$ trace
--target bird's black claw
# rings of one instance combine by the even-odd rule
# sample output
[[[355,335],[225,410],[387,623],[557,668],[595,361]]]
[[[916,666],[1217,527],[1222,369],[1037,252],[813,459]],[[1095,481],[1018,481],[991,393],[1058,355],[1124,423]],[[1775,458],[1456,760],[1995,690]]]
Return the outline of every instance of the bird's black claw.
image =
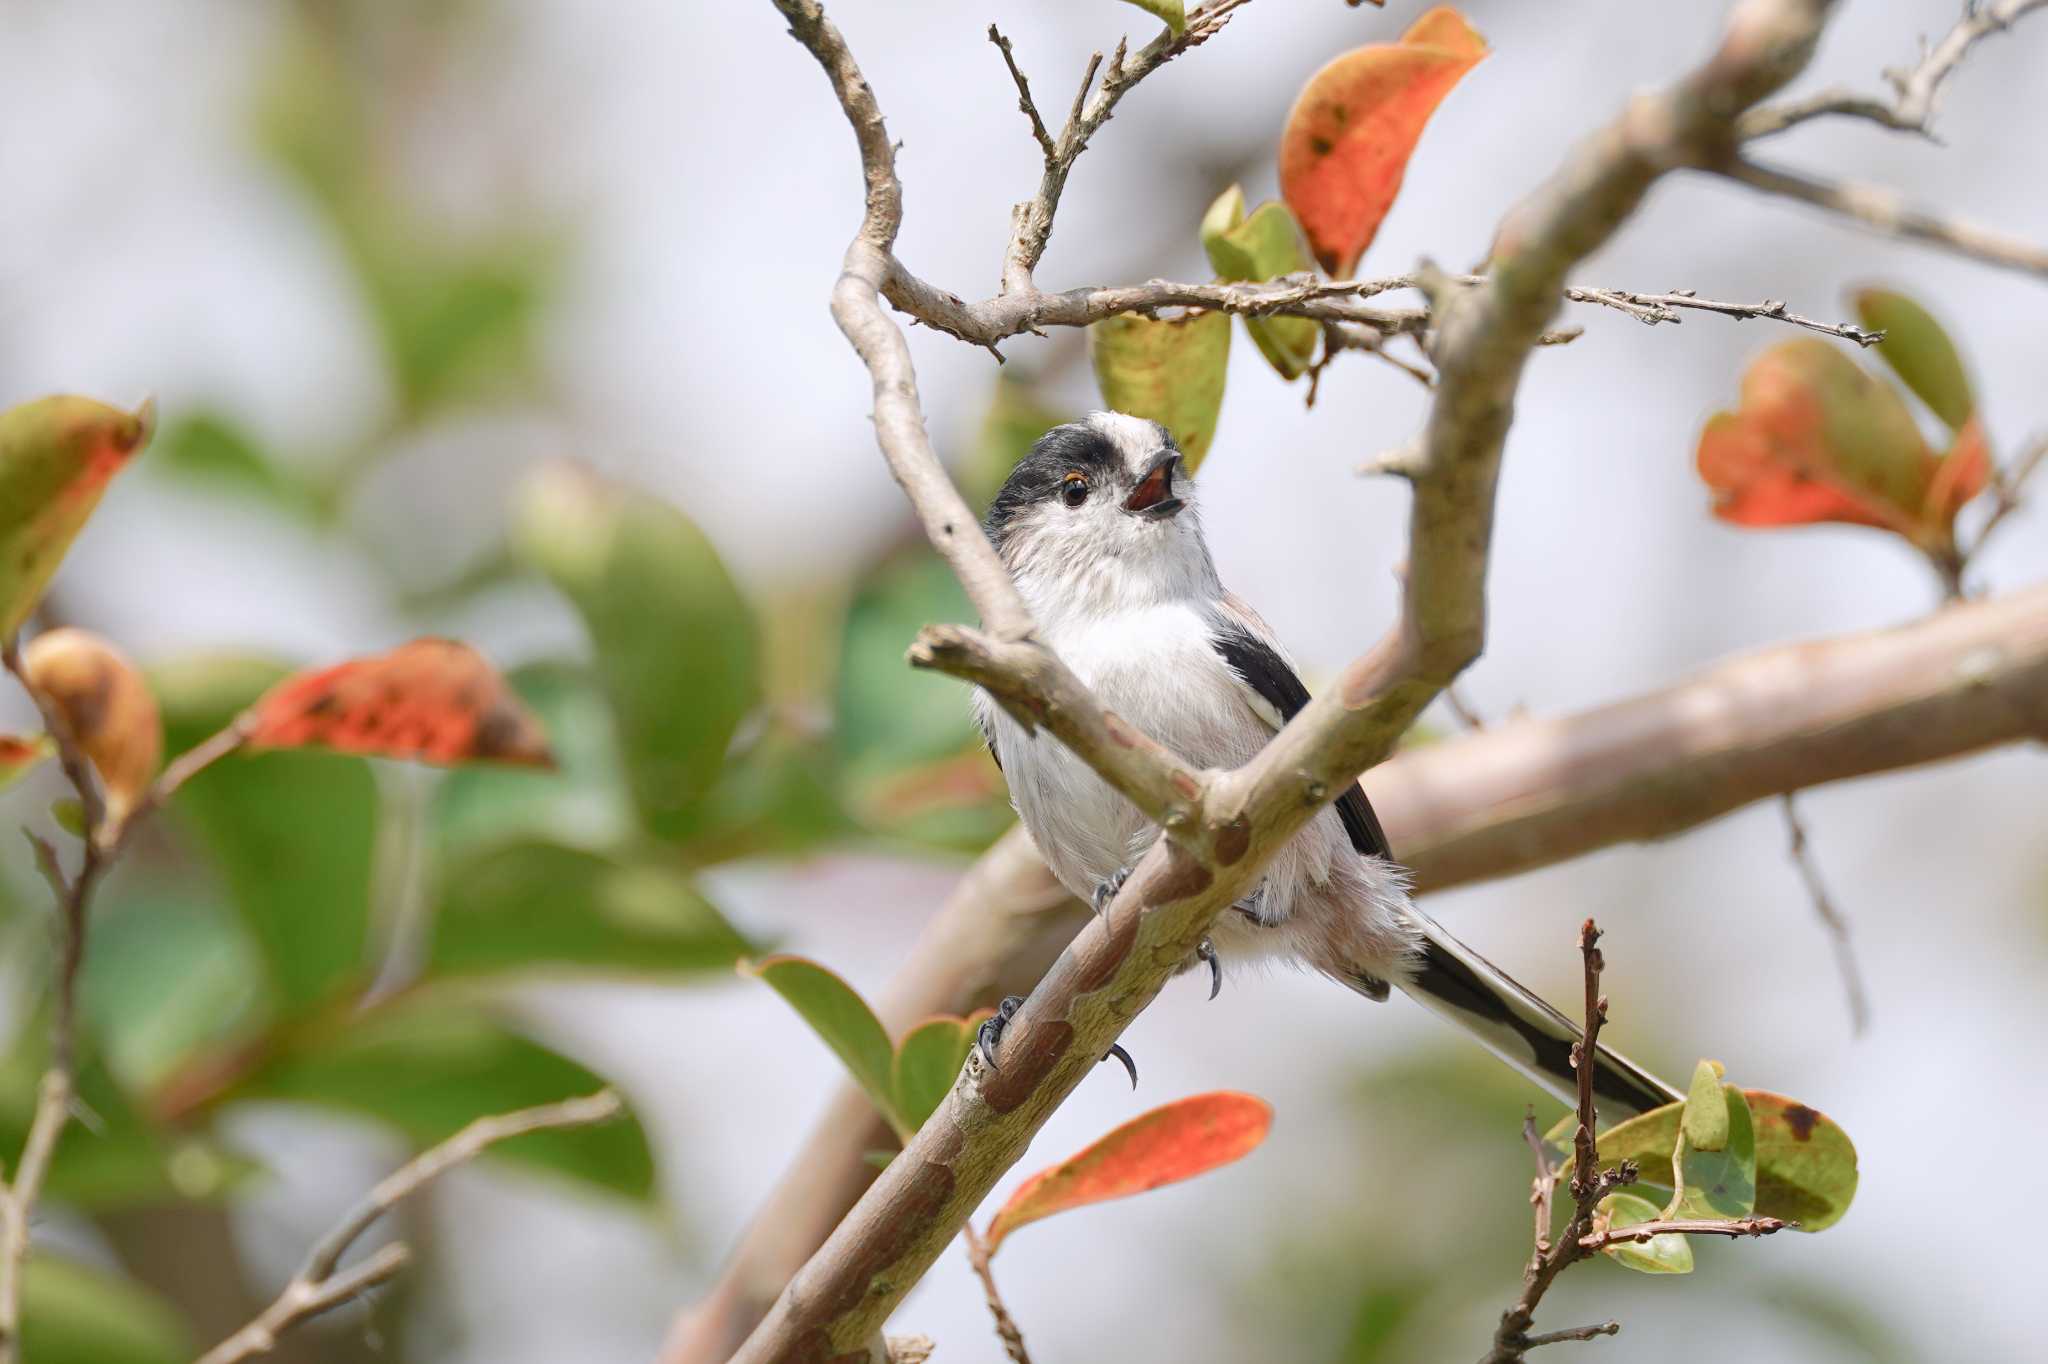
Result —
[[[1000,1071],[994,1052],[1008,1023],[1023,1002],[1023,997],[1012,995],[1004,998],[1000,1003],[995,1014],[983,1021],[977,1033],[976,1048],[985,1064],[992,1071]]]
[[[1097,915],[1103,914],[1130,876],[1132,870],[1128,867],[1121,867],[1098,883],[1091,898],[1092,908]]]
[[[1208,964],[1211,972],[1212,982],[1209,999],[1213,1000],[1219,995],[1222,983],[1222,970],[1219,957],[1209,937],[1204,937],[1198,945],[1196,951],[1197,957]]]
[[[1134,1060],[1128,1051],[1119,1044],[1113,1044],[1107,1053],[1100,1059],[1105,1063],[1113,1057],[1121,1062],[1129,1074],[1134,1091],[1138,1084],[1137,1070]]]

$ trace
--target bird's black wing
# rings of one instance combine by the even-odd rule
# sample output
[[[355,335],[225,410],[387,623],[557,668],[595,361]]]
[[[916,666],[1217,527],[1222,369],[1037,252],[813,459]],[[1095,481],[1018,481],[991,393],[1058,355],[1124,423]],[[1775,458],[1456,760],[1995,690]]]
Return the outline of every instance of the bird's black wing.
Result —
[[[1278,714],[1282,725],[1307,705],[1311,695],[1287,661],[1266,641],[1233,623],[1222,623],[1212,641],[1227,665]],[[1355,781],[1334,805],[1354,848],[1360,853],[1395,860],[1385,834],[1361,787]]]

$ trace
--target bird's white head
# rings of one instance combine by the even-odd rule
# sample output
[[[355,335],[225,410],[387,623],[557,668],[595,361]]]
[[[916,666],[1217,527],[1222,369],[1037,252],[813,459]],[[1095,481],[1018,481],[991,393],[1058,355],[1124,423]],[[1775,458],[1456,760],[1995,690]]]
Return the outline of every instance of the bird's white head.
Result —
[[[1100,614],[1217,593],[1220,589],[1202,535],[1193,486],[1169,432],[1159,423],[1115,412],[1099,412],[1048,431],[1019,462],[991,504],[985,528],[1033,610],[1045,623],[1079,614]]]

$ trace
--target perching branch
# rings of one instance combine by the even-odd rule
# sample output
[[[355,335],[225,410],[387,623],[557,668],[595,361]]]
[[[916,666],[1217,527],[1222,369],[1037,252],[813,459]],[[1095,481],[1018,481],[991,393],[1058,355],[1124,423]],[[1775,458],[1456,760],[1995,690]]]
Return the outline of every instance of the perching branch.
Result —
[[[1942,85],[1979,40],[2007,29],[2027,12],[2048,6],[2048,0],[1997,0],[1993,3],[1969,0],[1957,22],[1936,46],[1924,48],[1920,62],[1909,70],[1887,70],[1884,74],[1895,94],[1890,102],[1840,90],[1828,90],[1803,98],[1753,110],[1737,122],[1737,138],[1745,141],[1772,135],[1816,118],[1838,116],[1866,119],[1892,130],[1910,132],[1933,140],[1932,123]]]
[[[1750,803],[1834,781],[1959,757],[1999,744],[2048,739],[2048,586],[1997,599],[1948,607],[1925,620],[1891,630],[1784,644],[1717,664],[1666,689],[1573,715],[1498,719],[1483,732],[1404,750],[1363,777],[1395,848],[1427,892],[1547,866],[1620,843],[1671,837]],[[1055,884],[1020,829],[1011,830],[977,861],[927,926],[891,986],[881,1014],[893,1034],[931,1013],[961,1014],[1032,986],[1089,916]],[[862,1091],[846,1084],[827,1108],[704,1302],[679,1321],[663,1364],[719,1364],[730,1355],[793,1274],[852,1206],[875,1173],[862,1154],[890,1140]]]
[[[339,1267],[342,1257],[366,1231],[393,1208],[457,1165],[463,1164],[500,1142],[538,1131],[584,1127],[610,1120],[625,1111],[617,1096],[607,1089],[592,1095],[474,1120],[449,1139],[422,1153],[380,1182],[313,1246],[307,1259],[275,1300],[252,1321],[198,1359],[197,1364],[233,1364],[272,1352],[284,1331],[347,1302],[393,1277],[409,1260],[409,1250],[401,1243],[388,1244],[347,1269]]]
[[[1402,625],[1383,646],[1348,669],[1335,693],[1310,704],[1246,769],[1219,775],[1187,801],[1185,819],[1147,853],[1103,917],[1085,929],[1010,1023],[999,1074],[971,1059],[961,1083],[797,1276],[735,1358],[743,1360],[870,1356],[882,1324],[1037,1130],[1196,945],[1214,915],[1247,892],[1267,859],[1397,738],[1425,705],[1480,651],[1484,637],[1483,581],[1499,460],[1522,367],[1563,298],[1565,273],[1609,238],[1660,176],[1725,142],[1735,116],[1784,85],[1807,61],[1827,12],[1826,0],[1776,0],[1739,9],[1716,57],[1670,92],[1640,100],[1517,210],[1495,239],[1503,244],[1484,286],[1464,290],[1433,272],[1422,281],[1434,304],[1440,384],[1421,448]],[[844,41],[813,0],[775,0],[798,38],[822,64],[856,128],[869,186],[869,211],[834,295],[835,313],[875,378],[879,443],[943,554],[960,568],[970,597],[1003,613],[985,620],[998,645],[1026,641],[1030,620],[987,545],[964,546],[973,524],[953,521],[964,506],[939,469],[920,421],[907,349],[877,304],[902,206],[882,116]],[[1069,746],[1142,807],[1149,791],[1115,755]],[[973,658],[972,631],[928,640],[933,663]],[[1064,708],[1045,717],[1064,742]]]

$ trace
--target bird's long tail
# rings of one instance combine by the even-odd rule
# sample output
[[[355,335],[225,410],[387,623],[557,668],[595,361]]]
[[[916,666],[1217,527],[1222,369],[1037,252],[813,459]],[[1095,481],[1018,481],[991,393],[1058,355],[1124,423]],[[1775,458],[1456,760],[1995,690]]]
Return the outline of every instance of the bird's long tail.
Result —
[[[1410,978],[1398,982],[1407,994],[1469,1032],[1497,1056],[1570,1105],[1576,1102],[1576,1077],[1570,1054],[1582,1028],[1418,911],[1411,911],[1424,934],[1416,967]],[[1597,1049],[1594,1085],[1603,1121],[1614,1121],[1684,1099],[1684,1094],[1602,1044]]]

